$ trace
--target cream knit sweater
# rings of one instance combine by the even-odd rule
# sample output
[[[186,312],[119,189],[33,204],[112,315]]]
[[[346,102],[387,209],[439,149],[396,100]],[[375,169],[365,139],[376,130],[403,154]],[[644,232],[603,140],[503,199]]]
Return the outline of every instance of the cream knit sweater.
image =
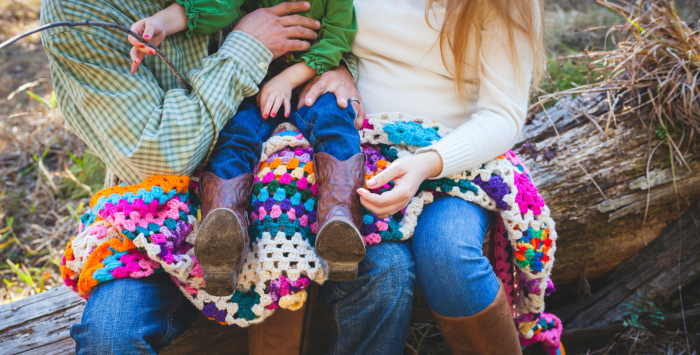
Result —
[[[525,121],[533,62],[530,47],[523,35],[516,35],[517,63],[512,60],[505,24],[491,11],[484,11],[483,28],[479,29],[482,44],[478,51],[480,62],[479,68],[468,67],[467,85],[470,96],[463,106],[455,92],[454,79],[443,63],[440,52],[438,36],[445,13],[445,7],[437,3],[430,15],[431,27],[425,21],[426,0],[354,0],[359,28],[351,51],[360,59],[358,86],[366,112],[373,113],[398,111],[428,118],[456,130],[431,146],[418,151],[435,150],[441,155],[443,162],[441,177],[473,169],[507,151],[514,143]],[[467,59],[474,58],[476,31],[472,31],[472,44]],[[447,53],[448,66],[454,67],[451,53]]]

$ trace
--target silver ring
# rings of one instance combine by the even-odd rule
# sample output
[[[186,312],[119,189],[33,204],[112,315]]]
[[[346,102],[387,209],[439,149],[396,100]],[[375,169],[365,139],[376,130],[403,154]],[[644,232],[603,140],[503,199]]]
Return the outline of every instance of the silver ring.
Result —
[[[355,97],[352,97],[348,99],[348,102],[352,102],[354,101],[358,103],[358,104],[362,104],[361,103],[359,99]]]

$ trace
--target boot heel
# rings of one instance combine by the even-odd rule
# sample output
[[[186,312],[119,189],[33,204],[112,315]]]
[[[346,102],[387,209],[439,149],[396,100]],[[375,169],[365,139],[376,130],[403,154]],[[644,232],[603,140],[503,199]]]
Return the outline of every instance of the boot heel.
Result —
[[[209,295],[220,296],[232,295],[237,281],[237,273],[234,267],[241,258],[245,244],[243,231],[236,215],[228,209],[221,208],[210,212],[200,226],[194,248],[195,256],[203,271],[205,283],[204,288]]]
[[[351,281],[357,278],[358,263],[348,263],[327,261],[326,260],[328,268],[328,280],[341,282],[342,281]]]
[[[357,270],[359,262],[363,260],[366,252],[363,240],[360,233],[356,227],[343,218],[333,218],[328,221],[318,233],[315,245],[316,250],[319,256],[325,260],[328,266],[328,280],[333,281],[347,281],[354,280],[357,276]]]

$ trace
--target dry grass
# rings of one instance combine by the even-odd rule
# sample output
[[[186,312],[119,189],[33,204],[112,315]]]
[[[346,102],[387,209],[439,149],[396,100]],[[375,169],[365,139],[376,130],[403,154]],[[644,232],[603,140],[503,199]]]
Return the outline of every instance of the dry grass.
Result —
[[[101,174],[99,162],[92,156],[84,154],[85,146],[64,125],[59,111],[39,102],[22,90],[9,99],[10,94],[27,82],[36,82],[28,90],[50,104],[52,91],[46,56],[37,35],[26,39],[0,53],[0,278],[0,303],[6,303],[62,284],[58,267],[65,245],[78,228],[74,217],[89,193],[72,180],[66,169],[78,180],[97,189]],[[0,41],[37,26],[40,0],[0,0]]]
[[[662,354],[671,355],[697,355],[697,348],[694,344],[700,340],[700,338],[697,333],[689,334],[689,338],[682,332],[674,332],[659,330],[640,330],[632,328],[623,333],[617,334],[613,340],[604,348],[596,351],[592,351],[587,354],[592,355],[658,355]]]
[[[592,83],[542,97],[534,106],[565,95],[573,95],[594,91],[608,91],[609,103],[612,109],[602,122],[606,129],[622,117],[637,113],[643,109],[651,110],[650,120],[641,123],[681,137],[678,143],[668,139],[679,159],[684,160],[678,148],[683,140],[693,142],[692,147],[696,149],[700,132],[700,89],[697,81],[700,74],[700,36],[695,24],[684,21],[679,14],[674,1],[662,0],[642,0],[631,3],[624,0],[616,1],[597,0],[599,3],[623,16],[627,21],[611,28],[607,34],[616,45],[612,50],[589,51],[567,57],[590,60],[589,68],[595,72],[598,80]]]

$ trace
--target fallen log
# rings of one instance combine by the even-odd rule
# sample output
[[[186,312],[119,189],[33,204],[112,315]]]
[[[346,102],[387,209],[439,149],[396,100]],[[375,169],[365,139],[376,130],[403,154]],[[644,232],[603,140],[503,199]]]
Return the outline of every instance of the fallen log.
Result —
[[[581,328],[613,324],[625,310],[623,304],[631,304],[637,300],[651,301],[658,305],[666,304],[668,300],[679,296],[679,287],[685,287],[700,278],[700,205],[695,209],[669,224],[658,237],[641,250],[619,265],[609,277],[609,284],[599,291],[582,300],[555,312],[560,318],[567,328]]]
[[[23,354],[63,355],[74,354],[75,344],[69,333],[71,325],[80,321],[85,302],[79,298],[66,286],[60,287],[7,304],[0,306],[0,354],[6,355]],[[198,353],[236,355],[248,355],[248,344],[247,340],[248,328],[240,328],[223,326],[200,315],[193,324],[169,346],[160,353],[166,355],[182,355]],[[305,339],[304,354],[327,354],[335,327],[332,310],[319,300],[309,309],[310,328]],[[413,321],[423,323],[435,323],[421,296],[417,296],[414,303]]]
[[[595,279],[607,276],[615,267],[649,243],[678,215],[668,147],[653,134],[656,127],[645,126],[642,120],[631,116],[616,122],[614,116],[610,116],[605,94],[584,94],[575,99],[565,98],[546,111],[538,113],[524,129],[514,151],[522,150],[520,156],[530,169],[536,186],[550,208],[552,217],[556,223],[558,238],[552,279],[556,285],[573,284],[582,278]],[[700,201],[700,164],[696,156],[686,155],[687,166],[676,163],[674,172],[683,213]],[[548,162],[543,153],[554,150],[558,146],[556,156]],[[646,179],[647,164],[649,172],[651,191],[647,187]],[[650,150],[661,143],[649,162]],[[646,222],[644,217],[648,198],[649,206]],[[538,153],[536,157],[530,156],[533,151]]]

